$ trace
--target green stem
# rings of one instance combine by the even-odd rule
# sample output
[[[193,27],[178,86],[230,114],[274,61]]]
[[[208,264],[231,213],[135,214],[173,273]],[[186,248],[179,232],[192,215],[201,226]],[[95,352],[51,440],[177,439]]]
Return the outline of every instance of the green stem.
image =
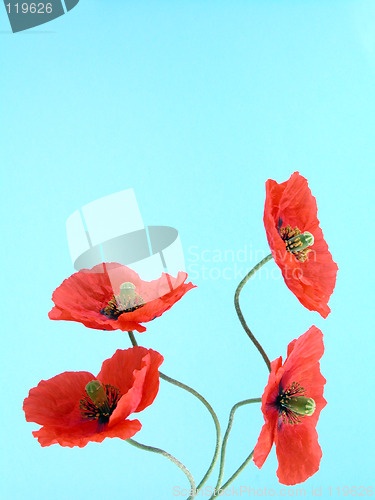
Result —
[[[128,334],[130,339],[133,346],[138,346],[138,345],[135,338],[133,331],[128,331]]]
[[[192,493],[187,500],[193,499],[196,495],[197,490],[194,479],[192,475],[188,469],[178,460],[173,456],[162,449],[149,446],[140,443],[132,439],[127,439],[126,441],[133,446],[143,450],[148,451],[159,454],[167,458],[183,471],[189,481],[190,485],[190,489]]]
[[[229,418],[227,429],[224,436],[223,441],[221,452],[220,468],[219,475],[216,486],[216,491],[218,491],[221,485],[222,480],[224,472],[225,460],[226,448],[229,436],[233,423],[234,415],[237,409],[242,406],[249,404],[261,402],[261,398],[251,398],[253,399],[248,399],[237,403],[232,407]]]
[[[270,260],[272,259],[272,254],[269,254],[255,266],[253,268],[242,280],[238,286],[235,293],[234,299],[234,303],[236,311],[242,326],[251,340],[262,356],[266,364],[269,371],[271,371],[270,361],[268,357],[260,344],[255,337],[246,323],[240,308],[239,303],[239,296],[242,289],[247,282],[255,273],[259,269]]]
[[[198,485],[197,489],[199,490],[205,483],[212,472],[217,462],[219,456],[221,440],[221,431],[219,421],[216,414],[211,406],[204,397],[200,395],[197,391],[186,385],[160,372],[160,378],[176,386],[185,390],[193,395],[203,403],[208,410],[212,417],[214,421],[216,432],[216,442],[214,454],[212,460],[208,469],[206,473]]]
[[[221,488],[223,490],[224,490],[233,482],[252,459],[253,458],[254,450],[252,450],[252,452],[250,454],[242,464],[236,471],[227,481]]]
[[[219,455],[220,451],[221,439],[221,431],[219,421],[217,416],[215,412],[211,406],[202,395],[192,388],[187,385],[180,382],[166,375],[159,371],[160,378],[167,382],[185,390],[194,396],[203,403],[211,415],[213,419],[216,431],[216,443],[213,457],[208,469],[206,473],[198,485],[197,489],[199,490],[205,483],[212,472],[217,462]],[[133,346],[137,346],[138,345],[135,339],[133,332],[129,331],[128,333]]]

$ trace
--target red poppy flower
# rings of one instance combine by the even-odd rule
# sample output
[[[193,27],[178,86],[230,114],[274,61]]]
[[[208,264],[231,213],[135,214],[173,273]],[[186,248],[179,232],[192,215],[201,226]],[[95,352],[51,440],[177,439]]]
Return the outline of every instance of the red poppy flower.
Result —
[[[141,347],[134,347],[126,350],[119,350],[109,359],[103,362],[102,368],[97,377],[88,372],[65,372],[45,381],[41,381],[38,386],[30,390],[29,395],[24,401],[23,407],[27,420],[42,425],[41,429],[32,433],[43,447],[58,443],[62,446],[85,446],[89,441],[101,442],[107,437],[118,437],[125,440],[130,438],[142,428],[139,420],[127,420],[130,414],[141,411],[153,402],[159,389],[159,374],[158,369],[164,359],[158,352]]]
[[[307,309],[319,312],[325,318],[329,315],[330,309],[327,304],[335,286],[338,267],[333,260],[320,228],[317,216],[317,204],[308,186],[307,180],[296,171],[287,182],[279,184],[270,179],[266,182],[266,197],[264,213],[264,222],[268,241],[273,257],[280,268],[286,284],[299,300]]]
[[[123,331],[136,330],[143,333],[146,329],[141,323],[148,322],[161,315],[170,308],[188,291],[195,286],[191,283],[185,283],[188,274],[180,271],[176,279],[165,273],[158,279],[150,282],[142,280],[136,272],[123,265],[114,263],[96,265],[91,269],[84,269],[74,274],[64,281],[54,292],[52,298],[55,305],[49,313],[49,318],[55,320],[64,320],[81,322],[87,327],[96,329],[107,330],[119,329]]]
[[[326,404],[323,394],[324,385],[326,381],[320,372],[319,360],[324,353],[323,337],[322,332],[313,325],[308,331],[289,344],[288,348],[287,357],[283,365],[281,357],[271,363],[271,370],[266,388],[262,397],[262,410],[265,422],[254,450],[254,462],[260,469],[267,458],[274,442],[279,465],[277,475],[281,483],[287,485],[293,485],[304,481],[318,470],[322,454],[318,441],[318,436],[315,428],[321,411]]]

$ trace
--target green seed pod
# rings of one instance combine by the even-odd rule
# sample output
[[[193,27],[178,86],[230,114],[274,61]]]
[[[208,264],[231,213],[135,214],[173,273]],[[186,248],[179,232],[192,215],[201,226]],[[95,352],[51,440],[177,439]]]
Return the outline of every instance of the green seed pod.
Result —
[[[101,383],[97,380],[92,380],[94,381],[91,381],[86,385],[85,390],[87,394],[95,405],[98,407],[108,406],[108,402],[105,390]]]
[[[297,396],[295,397],[288,397],[284,398],[281,402],[282,405],[295,413],[299,415],[303,415],[310,416],[314,413],[316,406],[315,402],[312,398],[308,398],[303,396]]]
[[[130,282],[125,282],[120,285],[120,300],[122,304],[124,304],[135,299],[136,295],[137,295],[135,291],[135,285]]]
[[[294,252],[299,252],[313,245],[314,243],[314,238],[312,234],[307,231],[303,233],[295,236],[286,241],[286,245],[287,249],[288,250],[293,253]]]

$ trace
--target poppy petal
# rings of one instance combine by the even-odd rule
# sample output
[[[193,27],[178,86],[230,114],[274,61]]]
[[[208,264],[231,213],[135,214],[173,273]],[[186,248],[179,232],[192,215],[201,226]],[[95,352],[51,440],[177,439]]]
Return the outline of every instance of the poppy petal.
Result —
[[[268,418],[266,423],[263,426],[256,445],[254,451],[253,460],[256,466],[260,469],[263,465],[269,454],[275,440],[275,430],[277,423],[277,414],[276,412],[273,418]]]
[[[110,383],[119,389],[122,394],[126,394],[133,385],[138,371],[146,366],[146,375],[142,390],[142,396],[135,411],[140,411],[151,404],[156,397],[159,387],[159,374],[158,369],[164,359],[158,352],[139,346],[124,350],[117,350],[114,355],[103,363],[101,371],[98,375],[98,379],[103,383]]]
[[[128,439],[135,435],[142,427],[138,420],[127,420],[110,427],[109,426],[99,429],[97,422],[90,422],[83,426],[75,428],[65,428],[46,426],[37,431],[34,431],[33,434],[38,440],[42,447],[54,444],[60,444],[61,446],[74,447],[74,446],[83,447],[87,445],[90,441],[101,442],[107,437],[112,438],[117,437],[124,440]]]
[[[287,485],[292,485],[303,482],[319,470],[319,467],[322,455],[322,451],[318,442],[318,436],[314,426],[301,424],[296,425],[282,424],[282,430],[277,431],[275,442],[276,446],[276,450],[279,466],[277,471],[277,475],[281,483]]]
[[[142,398],[143,390],[148,367],[144,366],[141,370],[134,370],[134,380],[133,385],[120,399],[118,403],[116,408],[112,414],[109,421],[109,426],[113,426],[127,418],[130,414],[136,411],[139,404]]]
[[[264,213],[264,224],[269,245],[275,261],[280,268],[286,284],[291,291],[295,294],[297,298],[307,309],[319,312],[325,319],[330,311],[328,302],[335,286],[338,267],[333,260],[323,236],[317,216],[317,206],[316,201],[310,190],[306,179],[295,171],[287,182],[279,184],[272,180],[266,181],[266,197]],[[292,227],[297,226],[302,232],[307,231],[314,235],[314,243],[306,261],[300,263],[294,255],[286,250],[285,242],[279,233],[280,224],[285,228],[288,224]]]
[[[117,263],[102,263],[90,269],[84,269],[74,274],[63,282],[54,292],[52,298],[55,305],[49,313],[49,318],[55,320],[77,321],[90,328],[105,330],[117,330],[128,331],[135,330],[141,333],[147,329],[140,323],[148,322],[160,316],[174,305],[188,291],[195,287],[190,283],[185,283],[188,274],[179,271],[177,279],[165,273],[158,279],[149,282],[142,280],[136,272],[127,267]],[[131,312],[124,312],[116,318],[110,317],[101,312],[113,298],[113,295],[119,295],[120,285],[125,282],[130,282],[135,285],[136,291],[143,301],[144,305]]]
[[[118,350],[112,358],[103,362],[102,369],[97,378],[88,372],[66,372],[46,381],[41,381],[38,386],[30,390],[29,395],[25,400],[23,406],[27,420],[41,424],[42,428],[33,433],[43,447],[58,443],[63,446],[84,446],[90,441],[100,442],[107,437],[119,437],[126,440],[140,430],[142,424],[137,420],[126,419],[131,413],[140,411],[153,402],[158,391],[159,383],[158,367],[164,359],[158,352],[139,347],[134,347],[123,351]],[[86,391],[87,383],[98,379],[106,393],[107,401],[90,390]]]
[[[323,335],[321,331],[317,327],[313,326],[309,328],[309,330],[291,343],[292,347],[288,349],[288,356],[283,366],[284,370],[283,380],[299,376],[299,373],[309,371],[321,358],[324,352]]]
[[[280,357],[271,363],[271,370],[266,388],[262,397],[262,410],[264,417],[265,423],[262,428],[261,432],[254,450],[254,463],[260,468],[261,468],[271,449],[275,438],[275,434],[278,418],[278,413],[273,404],[279,392],[279,387],[280,371],[282,363],[282,358]]]
[[[254,453],[254,462],[260,469],[269,453],[273,442],[275,442],[279,466],[277,473],[280,483],[290,485],[304,481],[318,470],[322,454],[315,428],[321,411],[326,404],[323,394],[325,379],[320,372],[320,365],[319,361],[324,352],[323,335],[319,329],[314,326],[298,338],[289,343],[286,361],[282,364],[281,357],[271,363],[271,371],[268,382],[262,397],[262,410],[265,422],[260,434]],[[313,399],[315,403],[315,412],[311,415],[302,415],[298,412],[290,419],[285,412],[285,403],[281,401],[280,397],[293,383],[303,388],[305,396]]]
[[[24,401],[23,407],[26,416],[26,420],[30,422],[35,422],[41,425],[51,425],[70,426],[79,424],[82,420],[79,408],[79,401],[85,394],[85,387],[88,382],[95,379],[94,375],[88,372],[65,372],[47,380],[43,380],[34,388],[30,390],[29,395]]]

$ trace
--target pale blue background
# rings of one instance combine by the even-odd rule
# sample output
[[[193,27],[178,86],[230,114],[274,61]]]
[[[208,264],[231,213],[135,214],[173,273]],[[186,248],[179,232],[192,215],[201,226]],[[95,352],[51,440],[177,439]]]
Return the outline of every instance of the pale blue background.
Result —
[[[117,438],[83,448],[41,447],[30,433],[39,426],[25,422],[21,404],[32,386],[65,370],[99,371],[102,361],[130,343],[126,334],[95,331],[77,323],[53,322],[47,318],[53,289],[73,272],[66,241],[65,222],[70,214],[85,203],[126,188],[134,188],[146,223],[170,225],[179,229],[191,278],[197,286],[167,313],[147,326],[147,333],[137,336],[141,344],[159,350],[165,357],[164,372],[195,387],[213,404],[225,429],[230,407],[239,400],[261,395],[267,379],[266,367],[241,328],[231,301],[240,276],[223,279],[237,267],[241,276],[258,260],[251,249],[262,255],[268,250],[262,220],[265,181],[270,177],[282,183],[297,169],[307,178],[318,203],[322,228],[340,270],[328,320],[304,309],[285,285],[274,262],[267,265],[268,272],[247,285],[242,297],[243,312],[272,360],[286,353],[287,344],[314,324],[324,331],[326,351],[321,364],[327,382],[325,394],[328,404],[317,425],[323,454],[320,471],[303,485],[309,497],[312,489],[322,487],[322,497],[328,497],[328,487],[373,486],[374,413],[373,392],[373,204],[375,145],[375,6],[366,1],[146,1],[142,2],[82,0],[75,9],[55,21],[25,33],[11,34],[5,10],[0,9],[2,216],[2,446],[2,493],[6,499],[54,500],[120,498],[136,500],[173,498],[172,486],[188,484],[182,473],[164,458],[135,449]],[[199,482],[210,462],[214,444],[214,428],[206,409],[188,395],[162,382],[160,392],[154,404],[139,416],[144,428],[135,438],[147,444],[162,447],[184,462]],[[255,444],[263,421],[259,405],[239,409],[228,451],[226,477],[235,470]],[[234,484],[279,489],[276,474],[277,463],[274,450],[260,472],[252,463]],[[213,262],[213,252],[245,249],[249,252],[247,262]],[[212,279],[203,279],[203,265],[212,271]],[[215,485],[216,474],[207,484]]]

